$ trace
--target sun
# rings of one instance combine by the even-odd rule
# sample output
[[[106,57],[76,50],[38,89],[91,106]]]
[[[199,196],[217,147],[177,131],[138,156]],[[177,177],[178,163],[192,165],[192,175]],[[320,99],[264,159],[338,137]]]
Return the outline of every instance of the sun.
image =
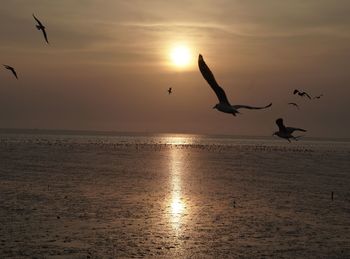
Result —
[[[181,68],[185,67],[189,65],[191,56],[190,51],[188,47],[183,45],[179,45],[177,46],[176,46],[171,49],[170,58],[173,65],[177,67]]]

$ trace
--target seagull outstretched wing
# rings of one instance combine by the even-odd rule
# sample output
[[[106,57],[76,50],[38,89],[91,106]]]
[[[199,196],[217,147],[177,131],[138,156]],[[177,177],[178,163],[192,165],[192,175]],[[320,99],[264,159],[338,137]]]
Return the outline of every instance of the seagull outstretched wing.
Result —
[[[251,106],[245,105],[235,105],[231,106],[233,107],[237,110],[241,108],[250,109],[264,109],[268,108],[272,106],[272,103],[271,103],[267,105],[262,107]]]
[[[215,79],[214,75],[206,64],[202,56],[203,55],[199,55],[198,62],[199,69],[201,73],[205,80],[206,80],[217,96],[218,99],[220,103],[224,103],[228,105],[230,105],[230,104],[224,91],[218,84]]]
[[[43,28],[42,31],[46,42],[49,44],[48,37],[47,39],[47,34],[45,28]]]
[[[34,14],[33,13],[33,17],[37,22],[40,27],[44,27],[40,21],[40,20],[36,18]]]
[[[311,100],[312,99],[310,95],[308,93],[304,92],[305,95]]]
[[[291,133],[295,131],[307,132],[306,131],[305,129],[291,127],[287,127],[286,130]]]
[[[297,103],[291,102],[289,103],[288,104],[288,105],[292,105],[298,108],[296,109],[299,109],[299,107]]]
[[[16,78],[17,80],[18,78],[17,74],[14,68],[8,65],[3,65],[6,69],[10,70]]]
[[[315,96],[314,95],[313,99],[320,99],[323,95],[322,93],[321,95]]]

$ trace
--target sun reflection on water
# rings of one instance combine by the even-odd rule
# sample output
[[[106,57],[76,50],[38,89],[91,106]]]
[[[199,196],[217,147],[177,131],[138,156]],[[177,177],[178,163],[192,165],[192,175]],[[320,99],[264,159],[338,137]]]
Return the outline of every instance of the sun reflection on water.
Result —
[[[182,214],[184,210],[184,205],[180,198],[178,197],[174,197],[171,204],[171,211],[174,217],[175,214]]]
[[[170,177],[170,183],[169,181],[170,189],[170,194],[168,206],[169,210],[169,220],[173,228],[178,231],[184,222],[184,215],[187,209],[184,200],[182,189],[182,179],[184,167],[183,164],[183,158],[184,154],[183,154],[182,150],[174,148],[170,150],[171,154],[170,155],[169,169]],[[169,139],[169,143],[170,142],[174,143],[174,145],[183,143],[186,141],[178,137],[175,138]]]
[[[163,136],[165,135],[159,135],[160,140],[161,138],[161,143],[164,143],[170,145],[187,145],[194,144],[197,140],[198,142],[198,136],[196,135],[191,135],[173,134],[175,135],[167,136],[169,135]]]

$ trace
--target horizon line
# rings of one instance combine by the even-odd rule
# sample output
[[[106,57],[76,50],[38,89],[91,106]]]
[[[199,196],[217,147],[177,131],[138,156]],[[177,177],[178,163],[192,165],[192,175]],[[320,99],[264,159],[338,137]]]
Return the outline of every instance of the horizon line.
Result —
[[[241,137],[246,138],[267,138],[271,136],[267,135],[247,135],[235,134],[213,133],[204,133],[182,132],[166,132],[158,131],[160,132],[152,131],[132,131],[110,130],[99,130],[77,129],[61,129],[39,128],[0,128],[0,133],[4,133],[15,134],[21,132],[29,135],[35,133],[41,134],[43,135],[47,133],[52,135],[56,135],[53,133],[65,133],[69,135],[81,135],[81,133],[88,135],[103,135],[107,136],[116,135],[123,135],[121,134],[130,135],[153,135],[162,134],[167,135],[165,134],[172,135],[170,134],[179,135],[195,135],[204,136],[227,137],[232,137],[237,138]],[[312,137],[308,136],[304,136],[303,138],[313,140],[311,139],[338,140],[343,140],[350,141],[350,137],[329,137],[321,136],[323,137],[318,136]]]

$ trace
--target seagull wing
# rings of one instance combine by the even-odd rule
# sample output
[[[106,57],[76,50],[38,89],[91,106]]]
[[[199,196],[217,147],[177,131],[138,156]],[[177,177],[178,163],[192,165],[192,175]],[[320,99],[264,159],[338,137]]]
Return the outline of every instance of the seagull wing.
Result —
[[[292,102],[287,104],[292,105],[298,108],[299,110],[299,107],[297,103],[294,103]]]
[[[46,32],[46,31],[43,27],[42,31],[46,42],[49,44]]]
[[[290,132],[290,134],[294,132],[295,131],[307,132],[306,131],[305,129],[291,127],[287,127],[286,129],[289,134]]]
[[[268,108],[272,106],[272,103],[271,103],[267,105],[262,107],[249,106],[245,105],[232,105],[232,107],[233,107],[237,110],[241,108],[250,109],[264,109]]]
[[[203,55],[199,55],[198,62],[199,69],[201,73],[205,80],[206,80],[217,96],[218,99],[220,103],[224,103],[230,105],[224,90],[218,85],[213,74],[205,62],[202,56]]]
[[[18,78],[17,74],[14,68],[8,65],[3,65],[6,69],[10,70],[16,78],[17,80]]]
[[[42,27],[43,26],[39,19],[36,18],[34,14],[33,13],[33,18],[37,21],[38,25]]]
[[[14,68],[10,68],[10,69],[15,77],[16,77],[17,80],[18,78],[17,74]]]
[[[276,120],[276,123],[278,127],[280,132],[285,132],[286,130],[286,128],[283,123],[283,120],[284,119],[280,118]]]

